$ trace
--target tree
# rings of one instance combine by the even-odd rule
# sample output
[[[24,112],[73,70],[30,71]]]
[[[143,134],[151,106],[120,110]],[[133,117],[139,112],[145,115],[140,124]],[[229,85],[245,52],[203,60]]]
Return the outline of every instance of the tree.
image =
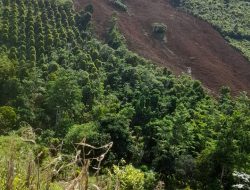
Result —
[[[10,131],[14,129],[15,129],[16,126],[17,116],[13,108],[9,106],[3,106],[1,107],[0,108],[0,134],[3,135],[1,134],[6,134]]]
[[[79,125],[74,125],[69,128],[68,132],[65,137],[65,143],[70,146],[73,144],[81,142],[84,138],[86,139],[86,143],[96,146],[100,146],[107,143],[109,139],[108,140],[108,135],[100,133],[99,126],[94,122],[88,122],[90,123],[86,123]]]
[[[81,116],[82,111],[84,107],[81,101],[82,99],[82,93],[81,88],[78,84],[78,80],[77,76],[75,72],[71,70],[67,70],[61,69],[59,70],[52,75],[54,75],[54,79],[53,79],[48,82],[47,91],[46,105],[48,109],[50,115],[53,122],[51,123],[54,125],[58,124],[62,118],[63,117],[65,116],[77,121]]]
[[[113,16],[111,21],[110,28],[108,34],[107,41],[108,45],[115,49],[116,49],[125,45],[125,38],[120,32],[118,29],[117,20],[116,16]]]
[[[0,59],[0,79],[1,83],[6,80],[10,79],[11,77],[15,76],[16,70],[15,66],[16,68],[15,62],[11,61],[6,55],[1,54]]]
[[[129,160],[133,157],[139,157],[138,152],[133,152],[135,144],[134,145],[134,140],[129,127],[131,122],[131,120],[134,114],[134,109],[128,105],[121,108],[118,101],[115,96],[109,96],[103,100],[104,102],[95,106],[93,109],[93,115],[96,120],[100,122],[100,130],[101,132],[110,136],[110,140],[115,144],[112,148],[112,152],[114,155],[116,160],[124,159]],[[119,148],[123,146],[123,149]]]

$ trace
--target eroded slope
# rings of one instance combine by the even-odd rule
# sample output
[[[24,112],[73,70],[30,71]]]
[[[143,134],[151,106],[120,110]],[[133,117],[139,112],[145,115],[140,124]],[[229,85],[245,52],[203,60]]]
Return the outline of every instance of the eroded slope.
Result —
[[[209,24],[183,12],[177,10],[169,5],[168,1],[164,0],[154,0],[150,1],[140,0],[125,0],[129,8],[129,13],[118,12],[120,29],[125,36],[130,49],[160,65],[167,67],[176,74],[187,71],[187,67],[191,67],[193,77],[202,81],[205,86],[213,91],[218,92],[221,86],[226,85],[230,87],[234,93],[241,91],[245,91],[250,92],[250,63],[238,52],[229,45],[221,36],[217,31],[212,28]],[[107,30],[108,23],[113,12],[114,8],[109,4],[109,0],[76,0],[75,5],[77,9],[81,9],[88,3],[92,3],[95,9],[94,16],[95,28],[99,37],[104,38]],[[168,26],[167,39],[167,44],[158,41],[151,36],[151,24],[155,22],[160,22],[164,23]]]

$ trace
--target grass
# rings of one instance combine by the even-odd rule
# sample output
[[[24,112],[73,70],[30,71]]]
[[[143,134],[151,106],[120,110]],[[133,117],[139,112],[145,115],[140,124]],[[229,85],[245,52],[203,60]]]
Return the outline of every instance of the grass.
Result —
[[[8,136],[0,136],[0,186],[8,190],[16,189],[17,190],[40,189],[47,189],[48,186],[51,190],[74,189],[80,184],[82,185],[82,190],[86,187],[94,186],[99,183],[96,178],[102,179],[102,177],[98,175],[101,168],[101,163],[105,156],[109,151],[112,146],[112,142],[101,147],[95,147],[85,143],[85,140],[78,143],[75,155],[69,155],[63,154],[59,149],[56,156],[52,157],[48,151],[46,155],[46,149],[36,144],[36,142],[28,139],[23,136],[19,136],[15,134]],[[102,155],[97,155],[97,157],[86,158],[82,161],[79,157],[82,150],[84,155],[87,146],[90,150],[103,150]],[[96,167],[96,171],[90,179],[89,175],[89,169],[95,165],[91,165],[93,160],[98,163]],[[78,164],[81,162],[80,167]]]

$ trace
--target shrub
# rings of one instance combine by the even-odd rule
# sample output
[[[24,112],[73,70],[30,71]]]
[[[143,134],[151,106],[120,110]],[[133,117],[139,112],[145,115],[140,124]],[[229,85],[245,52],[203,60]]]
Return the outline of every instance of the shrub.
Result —
[[[117,22],[117,18],[116,15],[113,15],[111,21],[111,25],[109,31],[107,35],[107,41],[108,45],[114,49],[118,49],[120,47],[125,46],[125,41],[126,43],[125,37],[120,33]]]
[[[137,169],[130,164],[129,165],[123,166],[119,166],[115,165],[113,169],[113,173],[111,174],[112,184],[113,188],[117,187],[121,190],[153,190],[156,185],[156,178],[155,173],[151,171],[143,172],[142,170],[138,169]]]
[[[144,177],[145,182],[144,185],[144,189],[147,190],[151,190],[155,188],[156,186],[157,181],[156,176],[156,174],[152,171],[148,171],[143,173],[145,174]]]
[[[161,34],[165,34],[167,30],[167,26],[165,24],[161,23],[154,23],[152,24],[153,30],[153,32],[156,33]]]
[[[71,146],[71,143],[77,143],[82,141],[84,137],[85,139],[86,137],[87,142],[93,145],[97,145],[100,143],[100,139],[102,139],[102,135],[100,134],[98,130],[98,126],[93,122],[90,122],[85,124],[79,125],[73,125],[69,130],[65,138],[66,145],[67,144]]]
[[[110,0],[110,2],[111,2],[113,6],[122,11],[127,11],[128,8],[127,7],[123,2],[122,0]]]
[[[161,40],[164,40],[165,42],[166,38],[167,26],[165,24],[161,23],[153,23],[152,26],[153,33],[155,37]]]
[[[17,116],[13,108],[8,106],[2,106],[4,107],[0,107],[0,127],[1,125],[0,133],[6,133],[13,129],[15,126],[17,118]]]
[[[94,13],[94,9],[92,4],[88,4],[85,8],[85,10],[84,8],[85,12],[88,12],[92,14]]]
[[[118,181],[118,182],[120,185],[120,189],[123,190],[143,190],[144,188],[144,174],[141,170],[134,168],[131,164],[123,167],[115,166],[114,167],[114,176]]]

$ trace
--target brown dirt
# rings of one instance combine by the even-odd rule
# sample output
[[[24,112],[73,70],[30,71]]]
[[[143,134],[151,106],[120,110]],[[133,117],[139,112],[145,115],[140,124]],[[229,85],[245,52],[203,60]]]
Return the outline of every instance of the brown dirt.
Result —
[[[128,13],[118,12],[120,29],[127,39],[128,48],[158,64],[166,67],[176,74],[180,74],[182,72],[186,72],[188,67],[191,67],[193,77],[201,81],[205,87],[217,93],[221,86],[230,86],[234,94],[244,90],[250,93],[250,63],[238,52],[234,49],[222,38],[220,34],[207,23],[176,9],[169,5],[168,0],[125,0],[129,8]],[[75,0],[75,5],[78,10],[83,8],[86,4],[91,3],[94,5],[94,19],[96,32],[102,40],[105,35],[109,21],[115,9],[110,5],[109,0]],[[164,23],[168,26],[167,39],[166,44],[155,39],[151,36],[152,31],[151,24],[155,22],[160,22]]]

